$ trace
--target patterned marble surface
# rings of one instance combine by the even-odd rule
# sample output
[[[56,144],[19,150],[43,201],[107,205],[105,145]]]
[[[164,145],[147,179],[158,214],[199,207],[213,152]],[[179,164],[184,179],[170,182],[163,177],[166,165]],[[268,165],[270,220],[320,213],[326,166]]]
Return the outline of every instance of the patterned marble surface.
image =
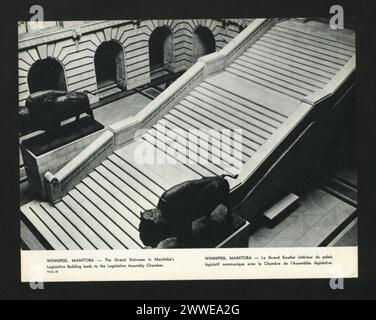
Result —
[[[273,229],[269,229],[265,227],[258,230],[249,237],[248,247],[304,247],[317,246],[328,236],[345,220],[353,213],[356,209],[333,196],[320,189],[313,189],[299,199],[300,206]]]

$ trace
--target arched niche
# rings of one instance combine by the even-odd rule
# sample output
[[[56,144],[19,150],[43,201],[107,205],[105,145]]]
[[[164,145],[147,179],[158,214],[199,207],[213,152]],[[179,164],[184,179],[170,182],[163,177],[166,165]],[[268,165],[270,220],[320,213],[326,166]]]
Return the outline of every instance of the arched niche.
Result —
[[[212,53],[216,51],[216,44],[215,39],[210,29],[206,27],[200,26],[199,26],[194,30],[193,34],[193,38],[192,41],[193,45],[192,62],[196,62],[199,57]]]
[[[173,49],[173,35],[170,29],[166,26],[162,26],[156,28],[151,34],[149,40],[149,54],[150,68],[151,76],[163,70],[173,71],[174,54]]]
[[[67,89],[64,69],[60,62],[53,58],[48,58],[36,61],[31,67],[28,73],[28,84],[30,93],[32,93],[44,90],[61,90],[66,91]]]
[[[114,85],[122,89],[126,89],[126,80],[125,61],[125,57],[124,52],[122,46],[118,42],[114,40],[110,40],[102,43],[98,47],[95,53],[94,58],[94,62],[98,89],[102,88],[107,86]]]

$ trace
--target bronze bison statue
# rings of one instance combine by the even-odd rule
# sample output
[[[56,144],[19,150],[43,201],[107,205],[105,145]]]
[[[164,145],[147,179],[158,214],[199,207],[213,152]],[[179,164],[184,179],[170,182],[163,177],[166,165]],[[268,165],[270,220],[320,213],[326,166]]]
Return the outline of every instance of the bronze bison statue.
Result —
[[[92,119],[94,122],[94,117],[92,109],[90,107],[88,96],[86,93],[78,92],[70,92],[54,90],[44,90],[46,91],[41,91],[31,94],[27,99],[25,105],[28,111],[31,123],[34,130],[44,130],[48,136],[54,136],[58,131],[62,122],[74,117],[78,120],[81,114],[87,113]]]
[[[186,181],[164,192],[160,198],[156,209],[148,210],[141,213],[141,219],[139,227],[140,237],[141,241],[148,247],[165,247],[167,241],[169,247],[192,247],[192,239],[194,222],[199,220],[208,222],[209,220],[214,221],[220,217],[222,222],[226,219],[230,219],[230,203],[229,182],[225,179],[226,174],[221,176],[207,177],[201,179]],[[231,177],[236,179],[236,176]]]

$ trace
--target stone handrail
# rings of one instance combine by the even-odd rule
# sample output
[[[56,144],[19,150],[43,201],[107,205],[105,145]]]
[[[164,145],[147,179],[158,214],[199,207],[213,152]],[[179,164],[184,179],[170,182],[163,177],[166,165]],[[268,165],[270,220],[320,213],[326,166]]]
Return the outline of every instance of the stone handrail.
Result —
[[[241,202],[245,201],[248,197],[249,193],[253,190],[252,186],[247,185],[247,183],[250,179],[260,168],[265,161],[272,158],[274,153],[282,144],[298,127],[316,108],[319,108],[322,103],[335,94],[348,79],[354,74],[356,66],[356,57],[354,55],[337,74],[329,82],[324,88],[310,95],[303,100],[293,113],[262,146],[243,167],[237,179],[230,182],[231,192],[236,192],[246,186],[247,191],[247,195]],[[300,130],[303,131],[312,121]],[[267,172],[261,175],[264,176]],[[242,205],[240,202],[238,206]]]
[[[106,132],[86,148],[76,157],[55,174],[48,172],[45,175],[45,182],[47,197],[49,201],[55,203],[102,161],[110,153],[135,139],[154,124],[155,120],[168,111],[173,107],[207,77],[213,74],[221,71],[247,48],[251,43],[255,41],[269,28],[276,22],[276,19],[256,19],[247,27],[240,34],[221,50],[198,59],[198,61],[164,91],[137,114],[109,126]]]
[[[87,147],[77,156],[66,164],[66,165],[55,174],[48,172],[45,173],[45,186],[47,198],[51,203],[55,203],[61,199],[68,191],[78,183],[110,154],[115,150],[114,136],[110,131],[106,131]]]
[[[267,31],[279,20],[277,19],[255,19],[252,23],[234,38],[220,51],[225,57],[226,67],[230,64],[238,57],[248,48],[254,43]]]
[[[186,95],[199,83],[203,80],[203,73],[205,65],[201,62],[197,62],[188,70],[174,82],[164,91],[160,94],[138,113],[135,116],[127,118],[109,126],[108,129],[115,134],[116,147],[119,148],[137,137],[141,132],[140,130],[149,128],[154,121],[154,120],[167,111]]]
[[[256,19],[250,24],[221,50],[199,58],[197,62],[156,98],[135,116],[123,120],[110,126],[109,129],[115,134],[116,146],[118,148],[135,138],[143,132],[138,130],[149,128],[154,121],[173,107],[207,77],[215,73],[222,71],[238,56],[250,45],[255,41],[269,28],[278,20],[275,19]]]

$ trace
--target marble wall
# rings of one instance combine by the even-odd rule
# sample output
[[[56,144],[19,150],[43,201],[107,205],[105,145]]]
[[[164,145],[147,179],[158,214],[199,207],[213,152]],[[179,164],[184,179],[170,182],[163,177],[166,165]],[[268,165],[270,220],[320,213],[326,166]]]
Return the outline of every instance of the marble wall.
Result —
[[[19,106],[24,106],[26,99],[30,93],[28,78],[30,68],[40,60],[49,58],[53,59],[63,67],[67,91],[83,91],[87,90],[94,93],[90,98],[92,103],[99,101],[94,59],[98,47],[104,42],[115,41],[119,44],[124,52],[125,86],[128,90],[150,82],[149,41],[152,32],[159,27],[166,26],[172,32],[172,62],[169,69],[175,72],[188,69],[193,64],[192,57],[195,44],[193,40],[195,31],[199,26],[208,28],[214,37],[216,50],[220,49],[235,37],[244,27],[250,23],[252,19],[230,19],[224,20],[202,19],[190,20],[140,20],[83,22],[78,24],[63,23],[61,27],[52,28],[35,32],[28,32],[22,31],[19,36]]]

